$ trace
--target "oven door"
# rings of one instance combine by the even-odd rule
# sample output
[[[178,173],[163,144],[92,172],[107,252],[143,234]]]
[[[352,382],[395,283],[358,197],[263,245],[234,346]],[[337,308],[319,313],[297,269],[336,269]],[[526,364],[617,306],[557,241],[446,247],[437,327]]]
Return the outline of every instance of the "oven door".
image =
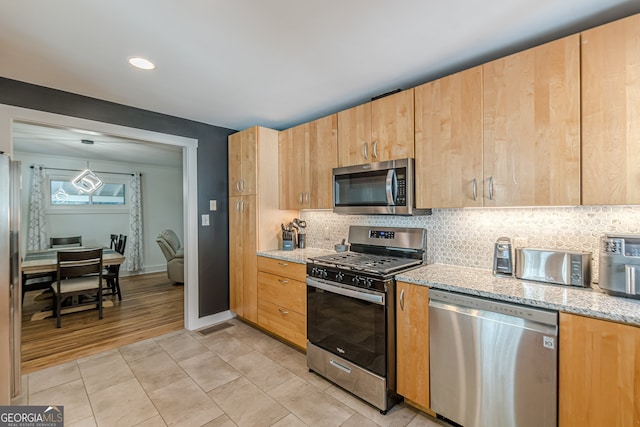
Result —
[[[383,377],[387,377],[386,330],[386,294],[342,285],[335,285],[329,282],[313,278],[307,276],[307,337],[310,342],[359,366]]]

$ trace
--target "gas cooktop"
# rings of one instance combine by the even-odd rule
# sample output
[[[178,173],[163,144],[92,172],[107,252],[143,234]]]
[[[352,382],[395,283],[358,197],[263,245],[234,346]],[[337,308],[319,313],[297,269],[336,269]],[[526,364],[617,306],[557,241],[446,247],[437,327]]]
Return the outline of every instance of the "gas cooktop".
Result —
[[[371,254],[355,252],[345,252],[311,258],[309,259],[316,264],[345,269],[364,271],[384,275],[389,274],[422,264],[422,260]]]

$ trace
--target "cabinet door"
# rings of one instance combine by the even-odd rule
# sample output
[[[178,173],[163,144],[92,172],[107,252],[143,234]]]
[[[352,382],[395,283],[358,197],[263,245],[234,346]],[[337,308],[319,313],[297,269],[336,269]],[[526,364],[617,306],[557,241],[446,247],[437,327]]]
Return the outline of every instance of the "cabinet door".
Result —
[[[582,113],[583,125],[582,152],[582,201],[583,205],[640,204],[640,99],[640,15],[635,15],[583,32],[582,37]]]
[[[401,395],[424,408],[429,408],[430,403],[429,384],[429,300],[427,287],[398,282],[397,287],[396,309],[397,327],[396,337],[397,355],[397,391]]]
[[[229,197],[229,249],[230,269],[229,273],[230,281],[230,309],[243,319],[257,323],[257,245],[256,196]]]
[[[308,146],[309,133],[307,124],[303,124],[280,132],[279,137],[279,167],[280,209],[293,209],[297,210],[305,207],[305,197],[307,176],[306,175],[306,161]],[[308,196],[306,200],[308,203]]]
[[[485,181],[484,206],[523,206],[578,205],[580,201],[580,90],[579,35],[572,35],[483,65],[484,109],[484,175]]]
[[[559,372],[559,427],[640,426],[640,328],[622,324],[561,313],[559,336],[560,341]]]
[[[243,301],[243,255],[242,251],[243,245],[243,216],[240,208],[242,197],[229,197],[229,278],[230,310],[235,313],[239,318],[244,318]]]
[[[309,124],[309,145],[307,151],[308,156],[306,160],[307,171],[306,172],[306,179],[308,186],[305,193],[305,197],[309,199],[309,204],[304,207],[315,209],[331,209],[333,206],[333,186],[332,169],[337,166],[337,115],[335,114],[314,121]],[[308,198],[306,194],[310,195]]]
[[[416,207],[421,208],[444,208],[481,207],[483,202],[482,133],[482,67],[478,66],[428,83],[415,88],[415,154],[416,176]]]
[[[367,163],[371,162],[371,157],[369,145],[371,141],[371,103],[366,103],[338,113],[338,164],[340,167]]]
[[[414,157],[414,89],[412,88],[371,102],[371,132],[370,157],[372,162]]]
[[[249,195],[256,194],[257,188],[257,148],[258,128],[253,127],[229,136],[228,143],[229,175],[229,196]]]
[[[254,323],[257,323],[257,232],[257,200],[256,196],[248,196],[241,198],[242,202],[240,206],[242,218],[242,258],[243,296],[242,294],[243,304],[244,318]]]

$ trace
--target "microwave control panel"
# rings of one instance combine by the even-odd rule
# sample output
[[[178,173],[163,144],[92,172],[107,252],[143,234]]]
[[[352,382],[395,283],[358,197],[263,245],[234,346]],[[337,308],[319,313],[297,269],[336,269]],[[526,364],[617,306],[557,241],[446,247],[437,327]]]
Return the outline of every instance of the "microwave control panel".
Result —
[[[406,206],[406,174],[402,172],[397,172],[397,194],[396,196],[395,205],[402,206]]]

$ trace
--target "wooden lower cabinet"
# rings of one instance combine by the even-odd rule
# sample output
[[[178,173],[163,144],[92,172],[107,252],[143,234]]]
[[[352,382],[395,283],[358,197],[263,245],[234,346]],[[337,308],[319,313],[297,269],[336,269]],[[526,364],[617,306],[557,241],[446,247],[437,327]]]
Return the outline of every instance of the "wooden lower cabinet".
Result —
[[[397,393],[423,410],[428,410],[430,404],[429,377],[429,291],[428,287],[401,282],[397,282],[396,292],[396,330],[397,364]]]
[[[259,326],[279,337],[294,344],[299,347],[306,349],[306,268],[305,264],[292,263],[265,257],[258,257],[258,309],[257,322]]]
[[[559,427],[599,427],[604,426],[627,427],[640,426],[640,327],[637,327],[560,312],[559,385]]]

